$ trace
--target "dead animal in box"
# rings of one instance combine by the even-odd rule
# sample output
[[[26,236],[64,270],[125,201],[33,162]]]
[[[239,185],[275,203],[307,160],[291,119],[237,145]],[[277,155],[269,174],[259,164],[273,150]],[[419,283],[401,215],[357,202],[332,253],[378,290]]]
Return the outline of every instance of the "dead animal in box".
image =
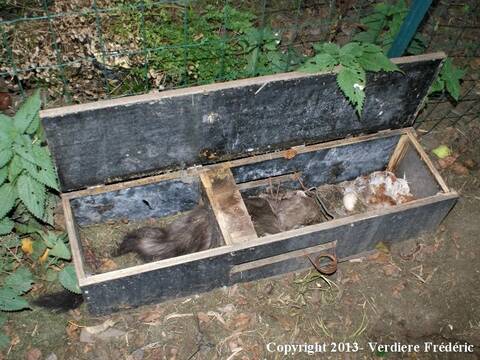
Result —
[[[410,191],[408,183],[406,179],[399,178],[391,172],[387,171],[376,171],[367,176],[362,176],[357,178],[348,184],[344,182],[344,196],[343,200],[344,206],[348,211],[353,211],[358,201],[368,208],[379,208],[397,205],[408,202],[414,199]]]
[[[199,206],[188,213],[178,217],[164,228],[148,226],[137,229],[126,234],[119,246],[114,256],[119,256],[131,252],[136,252],[144,261],[160,260],[200,251],[216,247],[221,244],[220,236],[216,229],[213,218],[209,214],[208,210],[203,206]]]
[[[258,196],[250,197],[245,199],[245,204],[250,215],[256,231],[259,236],[277,233],[317,223],[322,221],[321,211],[315,200],[303,191],[290,191],[277,194],[269,193],[263,193]]]
[[[360,176],[351,181],[347,181],[337,184],[327,184],[316,187],[315,192],[316,196],[322,200],[334,218],[339,218],[367,211],[402,204],[414,200],[414,198],[410,191],[410,188],[406,179],[399,178],[391,172],[387,171],[377,171],[365,176]]]

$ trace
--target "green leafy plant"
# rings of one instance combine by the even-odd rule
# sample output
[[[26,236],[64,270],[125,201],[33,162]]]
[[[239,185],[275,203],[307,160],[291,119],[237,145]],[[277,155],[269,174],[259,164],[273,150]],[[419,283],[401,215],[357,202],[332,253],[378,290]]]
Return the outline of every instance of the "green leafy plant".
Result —
[[[290,69],[303,60],[294,50],[280,51],[281,34],[267,26],[258,29],[255,24],[256,16],[245,9],[237,9],[229,5],[222,6],[212,5],[200,6],[194,2],[187,4],[160,4],[155,1],[145,1],[144,15],[138,11],[138,7],[130,2],[122,1],[118,17],[114,17],[105,27],[108,38],[114,39],[116,44],[126,43],[122,47],[130,46],[133,39],[142,39],[142,43],[137,42],[133,45],[140,49],[144,48],[153,49],[145,56],[119,56],[116,61],[103,61],[100,52],[96,59],[108,67],[113,67],[123,62],[122,72],[128,72],[128,80],[115,90],[122,94],[126,90],[141,91],[147,77],[150,84],[163,89],[187,84],[208,83],[220,80],[230,80],[252,76],[270,74]],[[148,73],[146,73],[145,60],[148,64]]]
[[[32,284],[39,279],[50,281],[58,280],[68,290],[80,293],[73,266],[69,265],[65,266],[65,261],[71,261],[71,254],[67,244],[68,239],[65,233],[48,230],[53,224],[53,210],[57,201],[58,183],[56,173],[48,149],[43,143],[44,136],[40,126],[39,113],[41,104],[39,91],[35,91],[20,107],[12,118],[0,113],[0,236],[0,263],[0,311],[16,311],[31,308],[24,296],[32,288]],[[8,343],[8,337],[0,333],[0,347]]]
[[[354,107],[358,115],[361,116],[365,97],[366,77],[366,71],[376,72],[381,71],[399,71],[401,70],[385,56],[381,48],[373,44],[352,42],[340,47],[336,44],[330,43],[315,44],[314,48],[317,54],[313,57],[308,59],[298,70],[308,72],[332,71],[335,66],[339,66],[337,77],[337,83],[343,93]]]
[[[250,76],[254,76],[271,74],[286,71],[295,67],[305,59],[293,49],[284,52],[280,50],[281,38],[281,33],[270,28],[271,27],[257,28],[252,27],[246,30],[244,35],[239,40],[245,54],[247,54],[248,62],[246,68],[246,73]]]
[[[441,70],[439,74],[430,88],[429,94],[436,93],[445,92],[445,89],[455,101],[459,101],[461,87],[460,86],[460,81],[465,75],[466,71],[455,66],[451,58],[445,59],[445,61]]]
[[[17,225],[20,232],[29,232],[40,227],[40,223],[53,224],[53,208],[56,202],[55,194],[58,189],[58,184],[55,170],[53,166],[49,152],[46,146],[42,146],[42,135],[39,118],[40,100],[39,91],[37,91],[27,99],[12,118],[0,113],[0,199],[0,235],[7,234]]]
[[[380,46],[384,52],[388,51],[393,43],[409,10],[407,4],[404,0],[400,0],[392,4],[384,2],[375,5],[374,10],[371,14],[361,19],[361,23],[364,30],[356,34],[352,39],[353,41],[373,43]],[[426,41],[422,35],[417,33],[413,38],[406,51],[409,54],[419,54],[423,52],[427,45]]]
[[[0,310],[5,311],[16,311],[28,308],[30,307],[27,301],[24,298],[20,297],[31,289],[34,281],[32,274],[29,270],[23,267],[20,267],[10,274],[4,279],[2,287],[0,289]]]

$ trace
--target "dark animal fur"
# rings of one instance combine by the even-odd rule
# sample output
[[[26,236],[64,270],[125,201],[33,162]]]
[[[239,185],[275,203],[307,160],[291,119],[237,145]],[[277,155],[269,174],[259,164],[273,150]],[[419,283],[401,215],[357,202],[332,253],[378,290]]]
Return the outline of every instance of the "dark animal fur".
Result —
[[[82,304],[84,300],[82,295],[70,292],[70,291],[65,290],[54,293],[43,295],[33,300],[32,302],[34,305],[52,310],[55,312],[65,312],[69,310],[72,310],[78,307]]]
[[[204,206],[199,206],[186,214],[180,216],[169,224],[164,228],[154,227],[142,227],[127,234],[123,239],[114,256],[119,256],[131,252],[135,252],[145,261],[159,260],[173,257],[196,252],[219,246],[221,242],[219,233],[212,217]]]
[[[246,198],[245,203],[250,215],[258,236],[263,236],[269,234],[273,234],[321,222],[323,218],[319,207],[316,203],[314,199],[308,196],[302,191],[293,191],[279,194],[262,194],[258,196]]]

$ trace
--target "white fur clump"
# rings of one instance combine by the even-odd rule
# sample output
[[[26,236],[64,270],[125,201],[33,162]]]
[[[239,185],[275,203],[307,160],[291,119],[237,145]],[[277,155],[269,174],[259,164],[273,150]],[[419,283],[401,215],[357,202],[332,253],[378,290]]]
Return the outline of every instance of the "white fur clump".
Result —
[[[385,194],[393,199],[398,203],[401,201],[401,197],[404,196],[410,195],[410,191],[408,183],[406,179],[398,178],[391,172],[383,171],[375,172],[370,175],[369,180],[370,192],[375,193],[383,185],[385,190]]]
[[[348,191],[350,192],[345,193],[343,197],[343,202],[344,206],[347,211],[353,211],[358,200],[358,197],[356,193],[352,191]]]
[[[411,196],[409,185],[406,179],[398,178],[392,173],[387,171],[378,171],[366,176],[358,176],[355,180],[343,183],[343,204],[345,209],[349,212],[353,211],[357,203],[359,202],[367,206],[381,207],[384,206],[389,206],[393,205],[384,199],[385,195],[397,204],[404,202],[406,197]]]

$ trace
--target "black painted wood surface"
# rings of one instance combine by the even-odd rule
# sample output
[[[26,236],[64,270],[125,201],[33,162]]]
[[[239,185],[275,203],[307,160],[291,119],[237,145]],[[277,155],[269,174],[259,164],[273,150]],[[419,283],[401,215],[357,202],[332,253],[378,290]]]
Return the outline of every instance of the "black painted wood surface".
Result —
[[[363,133],[372,133],[380,130],[401,128],[412,124],[417,107],[426,94],[442,59],[438,58],[399,65],[405,73],[368,73],[365,104],[362,119],[358,118],[353,108],[341,93],[336,83],[335,74],[314,75],[286,80],[271,81],[263,85],[246,85],[193,93],[188,95],[179,95],[147,101],[143,100],[131,104],[102,107],[101,103],[93,109],[80,111],[70,110],[66,114],[49,116],[47,112],[41,115],[49,145],[55,160],[63,192],[155,174],[166,170],[183,168],[198,164],[207,164],[287,148],[294,145],[317,143]]]
[[[201,194],[201,189],[199,179],[194,177],[178,179],[166,180],[156,183],[128,188],[119,190],[75,198],[71,200],[72,211],[74,215],[77,225],[83,226],[93,224],[102,223],[111,220],[119,220],[123,219],[134,220],[144,220],[150,218],[158,218],[168,216],[180,212],[190,210],[200,202]]]
[[[361,175],[366,175],[372,172],[385,169],[399,139],[399,135],[375,139],[309,152],[298,154],[290,160],[282,157],[232,168],[232,172],[237,183],[252,181],[287,174],[300,172],[302,181],[306,187],[319,186],[327,183],[332,184],[348,180],[352,180]]]
[[[232,266],[326,243],[337,240],[336,254],[340,259],[372,249],[381,241],[390,243],[415,237],[422,233],[434,230],[448,213],[458,199],[450,197],[446,198],[438,197],[436,201],[401,211],[364,218],[331,228],[291,237],[286,239],[202,259],[107,281],[82,287],[89,311],[94,314],[104,314],[126,308],[133,307],[211,290],[218,287],[231,285],[240,281],[250,281],[299,269],[308,263],[296,259],[231,275],[230,270]]]

